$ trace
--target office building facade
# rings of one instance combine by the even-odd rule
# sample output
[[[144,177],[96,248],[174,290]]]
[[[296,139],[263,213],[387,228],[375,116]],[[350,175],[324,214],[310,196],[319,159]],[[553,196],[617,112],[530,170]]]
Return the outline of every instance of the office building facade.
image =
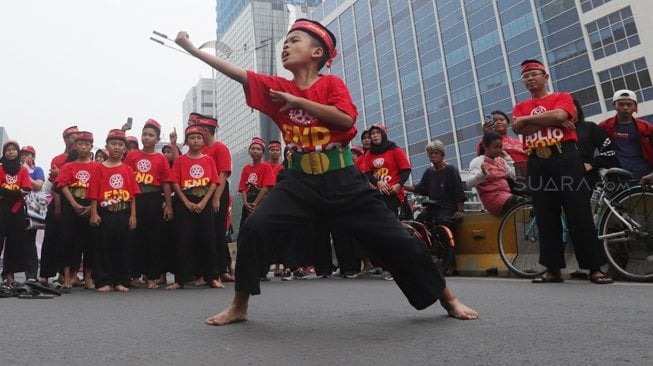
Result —
[[[447,159],[463,170],[476,155],[476,146],[482,133],[481,126],[484,116],[496,109],[510,113],[515,102],[528,98],[529,94],[522,84],[519,65],[525,59],[540,59],[551,75],[550,90],[571,92],[583,105],[587,119],[597,122],[614,114],[611,98],[615,90],[626,88],[634,90],[639,98],[640,117],[653,121],[653,88],[649,71],[653,61],[653,26],[646,19],[653,19],[653,8],[646,1],[604,0],[326,0],[310,14],[328,27],[337,35],[339,54],[330,72],[343,77],[359,110],[358,130],[380,122],[388,127],[390,139],[405,147],[413,166],[412,180],[418,180],[429,164],[424,148],[429,140],[437,138],[445,142]]]

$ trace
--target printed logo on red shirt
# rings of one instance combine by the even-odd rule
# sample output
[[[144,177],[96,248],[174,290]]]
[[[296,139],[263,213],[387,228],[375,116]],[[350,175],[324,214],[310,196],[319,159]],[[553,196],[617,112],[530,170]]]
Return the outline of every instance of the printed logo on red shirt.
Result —
[[[5,181],[9,184],[16,184],[18,180],[18,176],[17,175],[11,176],[13,175],[6,174],[5,177]]]
[[[629,133],[624,133],[616,132],[615,134],[615,138],[619,139],[623,139],[628,140],[629,138]]]
[[[383,167],[385,160],[384,162],[384,158],[377,158],[373,160],[373,167],[378,169],[379,168]]]
[[[83,183],[88,183],[88,182],[90,178],[90,174],[88,171],[84,170],[81,170],[76,173],[75,178]]]
[[[191,166],[189,170],[189,173],[191,177],[196,179],[200,178],[204,176],[204,169],[201,165],[195,164]]]
[[[124,185],[124,180],[121,174],[113,174],[109,179],[109,183],[112,188],[115,189],[119,189],[123,187]]]
[[[316,119],[312,116],[301,109],[293,109],[289,111],[289,116],[291,121],[296,124],[299,125],[303,126],[307,126],[314,122],[316,122]]]
[[[149,171],[150,171],[152,166],[150,161],[146,159],[141,159],[143,160],[139,160],[136,164],[136,166],[139,172],[145,173]]]
[[[255,186],[258,180],[258,177],[256,173],[250,173],[247,179],[247,183],[251,185]]]

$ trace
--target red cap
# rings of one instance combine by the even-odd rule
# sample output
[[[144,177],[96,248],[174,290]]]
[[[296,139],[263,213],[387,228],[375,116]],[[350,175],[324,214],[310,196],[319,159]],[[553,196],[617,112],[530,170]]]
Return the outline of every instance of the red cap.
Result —
[[[281,149],[282,144],[278,141],[274,140],[269,142],[268,149],[270,149],[274,147],[277,147]]]
[[[67,128],[63,131],[62,135],[64,138],[71,134],[79,132],[78,127],[76,126],[72,126]]]
[[[5,142],[2,147],[2,155],[4,155],[7,147],[10,145],[14,145],[16,148],[16,149],[20,151],[20,147],[17,141],[13,140],[9,140]]]
[[[152,128],[156,130],[157,131],[157,135],[159,135],[161,131],[161,126],[156,120],[149,118],[145,123],[143,128]]]
[[[110,140],[120,140],[124,142],[124,143],[128,142],[124,131],[120,129],[111,129],[108,134],[106,140],[107,143]]]
[[[316,38],[326,47],[326,51],[328,54],[328,58],[326,64],[327,68],[330,68],[334,58],[337,56],[336,43],[336,39],[334,34],[321,24],[315,21],[303,18],[301,18],[296,20],[290,28],[289,33],[296,30],[300,30],[305,32]]]
[[[189,115],[189,120],[188,118],[189,125],[198,125],[205,126],[214,127],[218,128],[219,127],[217,119],[194,112]]]
[[[534,70],[541,71],[545,73],[546,73],[546,71],[544,65],[540,62],[536,60],[527,60],[521,63],[521,72],[522,74],[528,71]]]
[[[201,126],[195,125],[191,125],[187,127],[185,131],[185,136],[186,140],[191,134],[198,134],[203,135],[204,131],[204,130]]]
[[[362,147],[360,146],[355,146],[351,147],[351,150],[356,152],[360,155],[363,155],[364,153],[364,151]]]
[[[256,144],[260,145],[264,150],[266,146],[266,145],[264,140],[258,137],[254,137],[251,142],[250,145],[251,148],[251,145]]]
[[[134,143],[138,144],[138,138],[134,136],[126,136],[126,142],[136,142]]]
[[[383,125],[379,123],[375,123],[377,124],[373,124],[369,129],[370,133],[372,129],[377,128],[375,129],[380,129],[382,131],[387,135],[387,128]]]
[[[24,146],[20,151],[21,152],[25,151],[31,153],[35,158],[36,153],[34,147],[27,145],[28,146]]]
[[[80,131],[78,132],[77,132],[75,137],[75,141],[81,141],[79,140],[86,141],[90,141],[92,144],[93,140],[93,135],[91,132],[85,131]]]

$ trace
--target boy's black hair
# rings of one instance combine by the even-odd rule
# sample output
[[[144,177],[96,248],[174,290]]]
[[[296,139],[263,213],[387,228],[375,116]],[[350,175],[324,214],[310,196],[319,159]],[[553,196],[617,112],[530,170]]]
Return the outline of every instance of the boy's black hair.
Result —
[[[294,29],[296,30],[300,30],[310,35],[314,42],[314,46],[321,47],[323,50],[323,55],[318,65],[318,69],[322,69],[329,59],[329,51],[328,47],[322,39],[312,31],[305,29]],[[295,21],[306,21],[314,24],[322,28],[327,32],[333,43],[334,49],[337,44],[335,35],[326,27],[320,23],[316,21],[304,18],[300,18]]]
[[[573,98],[573,102],[576,109],[577,115],[576,123],[581,122],[581,123],[585,121],[585,119],[584,112],[580,103],[576,98]]]
[[[215,135],[216,127],[213,126],[201,125],[201,127],[208,131],[211,135]]]
[[[501,140],[504,138],[499,134],[495,132],[491,131],[485,134],[484,133],[482,140],[485,147],[489,146],[493,141],[497,140]]]

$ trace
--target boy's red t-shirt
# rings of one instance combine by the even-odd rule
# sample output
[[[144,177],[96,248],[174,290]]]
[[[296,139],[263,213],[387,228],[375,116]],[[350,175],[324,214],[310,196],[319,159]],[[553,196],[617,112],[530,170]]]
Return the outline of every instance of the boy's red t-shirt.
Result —
[[[66,186],[70,188],[88,188],[90,183],[91,177],[96,167],[99,163],[92,161],[81,163],[77,161],[73,161],[64,165],[60,170],[56,180],[58,189],[60,189]]]
[[[0,164],[0,187],[10,190],[14,191],[18,191],[22,189],[32,190],[32,186],[28,171],[25,167],[21,166],[16,175],[10,175],[6,173],[2,164]]]
[[[281,91],[319,103],[335,107],[352,117],[355,123],[357,116],[357,110],[351,99],[347,86],[341,79],[333,75],[320,75],[319,79],[308,89],[301,89],[292,81],[281,77],[259,74],[252,71],[247,71],[247,85],[244,89],[247,104],[269,116],[277,125],[281,131],[286,145],[293,151],[297,152],[310,151],[323,151],[335,148],[348,146],[350,141],[355,137],[357,131],[354,125],[346,130],[336,129],[317,119],[302,110],[292,110],[281,112],[282,104],[272,102],[269,94],[271,90]]]
[[[276,184],[276,179],[280,171],[283,170],[284,166],[284,165],[280,163],[278,164],[271,164],[270,162],[266,162],[271,166],[274,178]]]
[[[134,170],[137,183],[144,185],[148,185],[160,187],[167,179],[170,173],[170,167],[167,159],[163,154],[156,152],[153,154],[148,154],[138,150],[132,150],[127,156],[123,162]]]
[[[513,108],[513,117],[530,116],[538,115],[545,112],[557,109],[564,109],[569,115],[569,121],[573,122],[574,109],[573,100],[570,94],[561,92],[556,92],[548,95],[547,97],[539,99],[531,99],[520,102]],[[562,141],[577,141],[577,135],[575,130],[564,130],[558,127],[546,127],[541,129],[537,132],[526,136],[518,135],[525,149],[528,150],[540,147],[550,146]]]
[[[275,177],[271,165],[266,162],[255,165],[249,164],[243,167],[238,188],[238,192],[247,191],[250,186],[255,186],[260,188],[265,187],[273,187],[276,182]]]
[[[173,183],[177,183],[183,191],[185,190],[197,187],[208,187],[212,182],[219,186],[220,182],[214,161],[211,157],[204,155],[198,158],[191,158],[187,155],[180,155],[175,161],[168,177],[167,181]]]
[[[52,169],[56,167],[60,170],[66,163],[66,162],[68,155],[69,154],[63,153],[54,157],[51,161],[50,168]],[[53,179],[52,180],[49,176],[48,178],[51,182],[55,182],[57,178]]]
[[[206,146],[202,147],[201,152],[206,155],[210,157],[214,160],[218,174],[225,173],[229,176],[231,175],[232,167],[232,158],[229,149],[223,142],[217,141],[210,146]]]
[[[123,163],[117,166],[108,167],[99,162],[91,175],[90,184],[88,192],[88,198],[97,201],[100,207],[104,207],[116,204],[122,202],[132,202],[135,196],[141,192],[135,179],[133,170],[130,167]]]
[[[410,163],[404,152],[401,148],[397,147],[378,154],[374,154],[369,151],[362,157],[364,160],[362,164],[364,173],[372,172],[375,177],[380,181],[384,181],[391,186],[400,182],[400,173],[402,170],[411,169]],[[401,203],[405,197],[405,193],[403,187],[398,191],[397,196]]]

